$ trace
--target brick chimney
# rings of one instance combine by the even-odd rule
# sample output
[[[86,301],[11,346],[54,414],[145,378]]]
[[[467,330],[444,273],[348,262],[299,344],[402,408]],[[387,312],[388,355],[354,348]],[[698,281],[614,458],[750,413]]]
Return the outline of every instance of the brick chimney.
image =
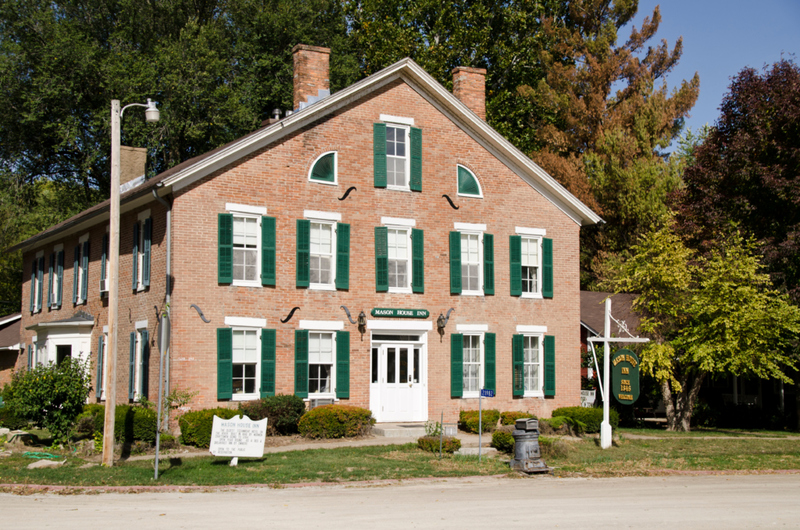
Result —
[[[147,149],[127,146],[120,146],[120,185],[123,185],[141,176],[145,175],[145,171],[147,156]]]
[[[299,110],[302,104],[309,104],[329,94],[329,63],[330,49],[321,47],[298,44],[292,49],[294,74],[293,105],[294,110]]]
[[[486,69],[481,68],[461,67],[457,67],[452,70],[453,80],[453,94],[482,119],[486,120],[485,101],[485,83]]]

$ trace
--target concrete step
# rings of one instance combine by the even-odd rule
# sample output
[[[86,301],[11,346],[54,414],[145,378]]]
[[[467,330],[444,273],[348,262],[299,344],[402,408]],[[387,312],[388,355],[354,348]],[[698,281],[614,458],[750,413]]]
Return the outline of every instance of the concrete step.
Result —
[[[415,439],[425,435],[425,423],[406,422],[404,423],[380,423],[373,426],[372,432],[375,436],[397,438],[404,438]]]

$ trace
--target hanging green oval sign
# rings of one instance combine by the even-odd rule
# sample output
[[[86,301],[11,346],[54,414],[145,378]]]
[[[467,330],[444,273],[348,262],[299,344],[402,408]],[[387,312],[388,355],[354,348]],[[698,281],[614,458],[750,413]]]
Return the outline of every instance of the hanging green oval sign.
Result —
[[[612,393],[616,399],[621,404],[628,405],[632,404],[638,399],[640,391],[639,384],[639,359],[637,355],[628,349],[622,349],[613,354],[611,359],[612,371]]]

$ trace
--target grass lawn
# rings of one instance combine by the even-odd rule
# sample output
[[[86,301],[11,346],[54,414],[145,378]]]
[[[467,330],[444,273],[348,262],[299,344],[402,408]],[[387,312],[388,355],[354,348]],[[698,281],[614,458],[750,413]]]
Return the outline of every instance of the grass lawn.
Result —
[[[620,428],[614,431],[622,436],[630,434],[637,435],[657,437],[747,437],[778,438],[797,437],[798,433],[782,431],[733,429],[725,429],[694,427],[692,431],[688,432],[680,432],[668,431],[663,427],[654,428]]]

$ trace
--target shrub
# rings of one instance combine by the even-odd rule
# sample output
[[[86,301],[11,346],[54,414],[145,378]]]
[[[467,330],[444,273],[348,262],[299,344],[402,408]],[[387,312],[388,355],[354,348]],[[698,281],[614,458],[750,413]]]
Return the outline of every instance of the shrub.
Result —
[[[500,421],[501,425],[514,425],[517,419],[529,418],[534,419],[538,419],[535,415],[529,412],[513,411],[507,411],[500,414]]]
[[[541,434],[561,434],[565,435],[574,433],[579,434],[583,433],[585,429],[585,424],[564,416],[556,416],[551,418],[539,420],[539,429]]]
[[[10,385],[6,385],[0,393],[0,398],[2,398],[3,404],[0,408],[0,427],[5,427],[13,430],[22,429],[27,427],[28,421],[16,415],[8,404],[12,397],[12,389]]]
[[[552,417],[563,416],[580,423],[576,425],[584,424],[586,433],[596,433],[600,431],[600,426],[603,419],[603,408],[569,407],[556,409],[552,411]],[[619,414],[611,408],[610,413],[610,424],[615,430],[619,424]]]
[[[438,453],[440,446],[440,436],[424,436],[417,439],[417,443],[419,448],[427,452]],[[441,444],[442,452],[451,454],[457,452],[461,447],[461,442],[458,438],[447,436],[441,437]]]
[[[539,439],[540,452],[543,459],[552,458],[563,458],[567,456],[571,449],[570,445],[559,438],[553,438],[540,436]]]
[[[168,433],[162,433],[160,436],[160,449],[170,449],[177,448],[179,444],[176,438],[172,434]]]
[[[464,430],[471,433],[478,433],[479,425],[479,410],[462,410],[459,414],[459,426]],[[500,415],[499,411],[495,409],[482,410],[482,424],[483,432],[489,432],[495,429],[499,419]]]
[[[88,363],[68,357],[58,364],[39,365],[30,369],[14,372],[11,384],[11,396],[6,404],[15,416],[46,428],[52,434],[54,443],[65,443],[69,441],[69,437],[76,419],[82,412],[91,388]]]
[[[286,435],[298,432],[298,422],[305,412],[305,404],[302,398],[294,395],[277,395],[254,401],[244,402],[239,405],[239,409],[243,415],[248,416],[251,420],[258,421],[268,417],[267,432],[271,436],[277,434]]]
[[[115,407],[115,415],[114,438],[119,442],[130,443],[141,441],[154,444],[156,435],[157,423],[157,412],[140,406],[134,406],[123,404]],[[95,433],[103,433],[105,420],[105,406],[100,404],[90,404],[85,406],[84,412],[79,419],[80,424],[84,424],[84,418],[91,418],[93,422],[93,429]]]
[[[303,415],[298,424],[300,435],[311,438],[333,438],[350,437],[368,434],[375,422],[370,410],[357,407],[341,405],[327,405],[312,409]]]
[[[188,412],[182,415],[179,419],[179,424],[181,431],[181,440],[183,444],[196,446],[202,448],[209,448],[213,424],[213,418],[215,415],[223,419],[230,419],[241,414],[236,409],[220,408],[214,408]]]
[[[492,433],[492,439],[491,446],[504,453],[513,453],[515,441],[513,436],[507,426],[504,426]]]

